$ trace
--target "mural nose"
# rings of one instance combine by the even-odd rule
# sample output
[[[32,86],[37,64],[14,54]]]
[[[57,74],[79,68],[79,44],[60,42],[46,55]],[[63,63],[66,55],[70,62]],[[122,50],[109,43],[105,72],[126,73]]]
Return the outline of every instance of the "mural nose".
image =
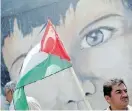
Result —
[[[87,92],[86,91],[85,96],[88,96],[92,94],[88,92]]]
[[[68,104],[73,102],[74,103],[76,102],[74,100],[70,100],[66,103]]]

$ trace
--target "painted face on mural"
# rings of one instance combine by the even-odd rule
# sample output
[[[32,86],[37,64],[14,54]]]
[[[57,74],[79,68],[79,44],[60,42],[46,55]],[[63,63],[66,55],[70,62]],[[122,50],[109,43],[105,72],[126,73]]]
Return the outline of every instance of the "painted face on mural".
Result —
[[[94,95],[89,97],[91,103],[93,107],[98,107],[103,103],[99,103],[100,99],[103,98],[102,89],[103,80],[109,78],[118,77],[122,77],[126,81],[126,85],[128,85],[128,89],[129,91],[130,82],[132,79],[132,58],[131,60],[132,54],[132,43],[131,45],[132,37],[132,29],[131,25],[132,21],[130,20],[131,16],[131,12],[127,10],[121,0],[80,0],[77,4],[75,12],[71,6],[67,11],[65,17],[65,24],[60,19],[60,25],[56,27],[57,31],[59,34],[71,58],[75,72],[78,76],[82,82],[86,90],[91,86],[87,86],[87,81],[90,81],[95,87],[92,93]],[[28,44],[28,48],[26,45],[20,46],[15,53],[10,53],[12,56],[12,59],[9,60],[8,54],[10,50],[6,50],[12,45],[7,46],[8,41],[9,37],[6,41],[3,50],[3,55],[5,55],[5,60],[6,64],[10,69],[13,58],[17,58],[18,52],[27,52],[27,49],[30,47],[29,41],[32,42],[30,37],[28,38],[24,37],[23,42],[21,39],[21,44]],[[99,101],[92,101],[94,97],[94,99],[98,98],[100,97]],[[20,43],[20,40],[16,39],[16,41]],[[18,70],[14,65],[14,70]],[[14,42],[14,48],[16,42]],[[90,93],[86,93],[87,96]],[[15,54],[16,52],[16,56],[12,55]],[[11,72],[14,73],[15,71]]]
[[[64,36],[64,44],[66,40],[67,41],[66,46],[72,59],[73,65],[74,68],[77,75],[81,78],[84,83],[88,80],[89,80],[94,84],[97,89],[96,92],[100,93],[101,95],[102,87],[102,83],[104,79],[116,77],[122,77],[126,82],[129,88],[131,83],[130,82],[132,79],[132,68],[131,70],[132,64],[131,65],[132,59],[131,60],[132,53],[132,46],[130,42],[132,39],[131,26],[130,26],[132,22],[128,21],[131,13],[125,7],[121,0],[109,0],[111,1],[103,0],[82,0],[78,2],[74,15],[72,15],[72,9],[70,9],[68,13],[66,13],[70,16],[66,16],[65,31],[60,31],[60,34],[63,39]],[[98,102],[94,101],[93,105],[99,105],[99,100]],[[96,94],[93,96],[98,97]],[[71,25],[66,25],[69,24]]]
[[[90,0],[86,1],[79,1],[76,9],[75,16],[71,17],[69,21],[72,25],[68,26],[66,24],[66,33],[61,32],[61,37],[63,37],[63,35],[68,42],[69,39],[70,43],[71,43],[69,47],[67,46],[72,59],[73,64],[75,69],[78,74],[85,76],[87,75],[92,76],[93,74],[99,77],[101,77],[105,78],[120,74],[120,76],[128,76],[131,71],[130,68],[131,55],[130,51],[132,46],[131,46],[129,41],[131,40],[131,33],[127,23],[128,23],[127,18],[125,14],[124,6],[122,4],[121,0],[113,1],[93,0]],[[68,34],[65,34],[69,31],[70,31]],[[73,26],[71,27],[71,31],[70,26]],[[66,19],[68,22],[67,18]]]

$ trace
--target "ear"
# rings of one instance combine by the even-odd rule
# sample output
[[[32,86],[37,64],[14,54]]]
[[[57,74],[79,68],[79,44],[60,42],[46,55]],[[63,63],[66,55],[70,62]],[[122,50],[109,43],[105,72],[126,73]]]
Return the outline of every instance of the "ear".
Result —
[[[106,101],[109,103],[111,102],[111,98],[109,96],[105,96]]]

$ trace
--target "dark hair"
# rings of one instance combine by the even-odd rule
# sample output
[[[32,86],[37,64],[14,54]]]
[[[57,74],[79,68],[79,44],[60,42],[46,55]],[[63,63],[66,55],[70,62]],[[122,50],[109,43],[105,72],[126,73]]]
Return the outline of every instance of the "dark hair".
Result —
[[[132,10],[132,0],[122,0],[123,4],[127,9]]]
[[[112,86],[116,85],[119,84],[117,85],[124,84],[126,86],[123,80],[121,79],[120,79],[115,78],[111,79],[105,82],[103,86],[103,88],[104,96],[108,96],[111,97]]]

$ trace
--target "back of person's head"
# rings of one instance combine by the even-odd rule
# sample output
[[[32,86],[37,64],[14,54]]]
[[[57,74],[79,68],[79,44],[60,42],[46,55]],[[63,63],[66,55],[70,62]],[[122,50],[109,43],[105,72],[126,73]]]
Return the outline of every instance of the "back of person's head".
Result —
[[[14,92],[15,90],[16,85],[16,81],[11,81],[7,83],[6,84],[4,88],[7,89],[8,89]]]
[[[36,99],[32,97],[27,97],[28,107],[29,105],[29,110],[41,110],[41,106],[40,105]]]
[[[111,95],[112,87],[118,84],[118,85],[123,84],[126,86],[123,80],[121,79],[120,79],[115,78],[111,79],[105,82],[103,86],[103,88],[104,96],[108,96],[111,97]]]

